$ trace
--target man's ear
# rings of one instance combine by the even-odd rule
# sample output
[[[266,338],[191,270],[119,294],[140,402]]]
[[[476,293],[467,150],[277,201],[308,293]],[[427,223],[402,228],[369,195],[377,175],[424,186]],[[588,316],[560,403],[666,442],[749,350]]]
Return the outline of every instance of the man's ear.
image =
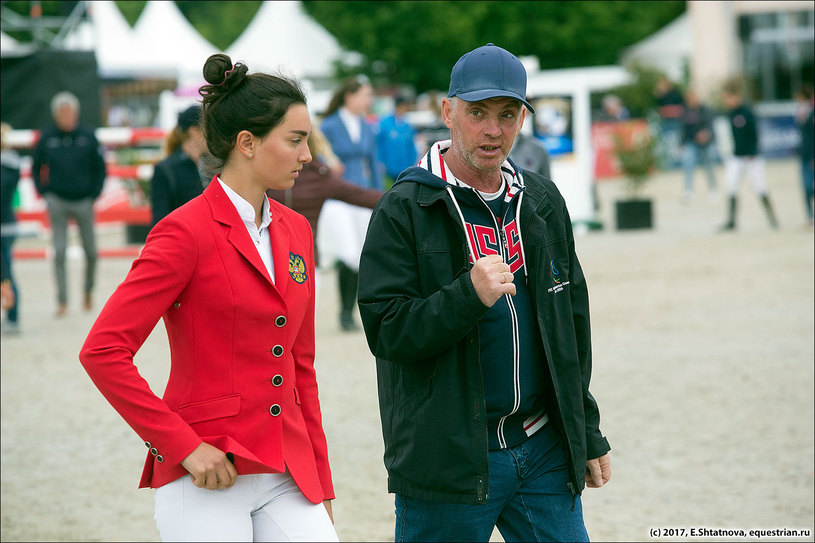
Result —
[[[527,112],[527,108],[524,106],[522,106],[520,116],[520,121],[518,126],[518,130],[516,134],[516,138],[518,136],[517,135],[521,134],[525,121]]]
[[[451,128],[452,120],[452,115],[453,103],[450,99],[446,97],[442,99],[441,108],[441,113],[442,119],[445,125],[449,128]]]

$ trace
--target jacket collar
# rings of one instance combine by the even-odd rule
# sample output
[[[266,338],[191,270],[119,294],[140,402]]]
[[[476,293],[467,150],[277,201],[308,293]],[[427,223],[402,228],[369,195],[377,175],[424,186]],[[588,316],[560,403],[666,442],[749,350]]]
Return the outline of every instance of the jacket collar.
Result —
[[[228,240],[242,256],[259,273],[283,296],[289,280],[288,257],[289,237],[290,229],[277,203],[270,200],[270,207],[272,214],[272,220],[269,226],[270,241],[273,248],[272,253],[276,283],[272,282],[271,278],[253,243],[239,214],[219,183],[214,177],[203,193],[211,208],[214,220],[229,228]]]

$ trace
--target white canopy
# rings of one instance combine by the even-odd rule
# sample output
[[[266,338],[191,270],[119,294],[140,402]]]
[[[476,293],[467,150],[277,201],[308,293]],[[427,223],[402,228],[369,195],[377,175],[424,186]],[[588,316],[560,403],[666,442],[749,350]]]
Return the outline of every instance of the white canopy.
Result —
[[[220,51],[202,36],[191,24],[172,1],[149,0],[139,18],[133,30],[135,39],[141,50],[137,52],[148,65],[161,69],[174,70],[178,73],[179,84],[202,79],[202,70],[204,63],[209,56]]]
[[[191,79],[199,80],[202,67],[207,57],[219,50],[198,33],[178,9],[174,2],[148,0],[136,24],[132,29],[112,0],[100,0],[89,3],[90,22],[80,25],[68,35],[64,43],[66,49],[95,51],[100,74],[104,77],[128,76],[133,77],[147,76],[177,78],[183,83]]]
[[[299,78],[329,76],[332,72],[332,61],[341,57],[344,53],[334,36],[306,14],[300,1],[264,1],[253,19],[241,35],[226,51],[233,61],[241,61],[247,64],[251,72],[281,69]]]
[[[201,73],[206,57],[220,51],[199,34],[172,1],[149,0],[132,29],[112,0],[99,0],[89,3],[90,21],[79,25],[66,39],[64,45],[68,49],[95,50],[100,72],[103,77],[126,76],[177,77],[180,86],[197,85],[204,82]],[[331,34],[304,12],[301,1],[264,1],[252,20],[240,36],[226,51],[234,61],[243,61],[250,67],[250,72],[282,70],[300,78],[327,78],[333,73],[332,60],[358,54],[345,52]],[[4,49],[7,41],[4,35]]]

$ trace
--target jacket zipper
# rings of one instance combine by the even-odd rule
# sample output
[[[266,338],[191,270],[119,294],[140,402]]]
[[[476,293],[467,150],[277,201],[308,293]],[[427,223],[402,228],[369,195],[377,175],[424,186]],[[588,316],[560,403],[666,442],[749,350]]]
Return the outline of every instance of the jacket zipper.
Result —
[[[497,428],[499,445],[506,448],[506,440],[503,433],[504,423],[507,418],[517,412],[520,406],[520,377],[519,379],[520,366],[519,353],[520,349],[518,333],[518,321],[517,312],[511,296],[507,294],[505,296],[511,317],[513,336],[513,384],[514,400],[511,412],[503,416],[500,420]],[[501,258],[506,262],[509,260],[507,244],[505,234],[503,228],[499,225],[496,217],[489,205],[480,193],[474,190],[473,191],[484,205],[492,220],[500,241]],[[503,218],[505,223],[506,215],[506,211]]]
[[[464,267],[469,270],[471,269],[470,258],[470,252],[467,235],[464,224],[460,220],[459,216],[455,212],[450,206],[451,202],[445,202],[448,212],[453,221],[458,227],[464,239],[462,240],[465,257],[464,258]],[[478,368],[478,375],[482,392],[481,397],[482,418],[486,434],[487,423],[486,420],[486,403],[485,396],[483,392],[484,386],[484,381],[479,359]],[[485,480],[484,476],[478,476],[476,492],[477,501],[481,503],[485,503],[488,496],[488,492],[485,487]],[[487,460],[486,464],[487,468],[487,478],[489,470]],[[476,255],[472,255],[474,259]]]

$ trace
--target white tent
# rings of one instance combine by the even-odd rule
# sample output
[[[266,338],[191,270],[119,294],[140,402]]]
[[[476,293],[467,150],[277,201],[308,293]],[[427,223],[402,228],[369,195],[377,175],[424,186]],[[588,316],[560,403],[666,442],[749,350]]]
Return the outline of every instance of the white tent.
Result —
[[[624,49],[620,57],[621,64],[637,63],[659,69],[674,81],[680,81],[684,79],[686,67],[691,54],[692,44],[692,31],[688,14],[684,13],[650,36]]]
[[[95,51],[100,74],[104,77],[158,77],[177,78],[180,84],[202,80],[201,71],[206,58],[219,50],[198,33],[178,9],[174,2],[150,0],[146,4],[134,28],[130,26],[112,0],[102,0],[89,3],[90,21],[79,26],[67,36],[63,45],[67,49]]]
[[[209,56],[220,51],[200,34],[183,15],[174,2],[166,1],[149,0],[135,25],[134,36],[140,48],[139,54],[147,64],[157,69],[174,70],[177,74],[180,85],[193,81],[202,80],[202,70],[204,63]]]
[[[263,71],[283,70],[296,77],[328,77],[332,72],[332,61],[341,57],[345,54],[334,37],[320,25],[304,12],[301,1],[264,1],[253,19],[241,35],[226,51],[233,61],[243,61],[249,66],[250,72]]]
[[[80,26],[66,39],[65,48],[95,50],[99,73],[104,77],[126,75],[140,70],[144,64],[143,58],[139,54],[139,46],[136,41],[132,29],[113,1],[105,0],[89,3],[90,24]]]

